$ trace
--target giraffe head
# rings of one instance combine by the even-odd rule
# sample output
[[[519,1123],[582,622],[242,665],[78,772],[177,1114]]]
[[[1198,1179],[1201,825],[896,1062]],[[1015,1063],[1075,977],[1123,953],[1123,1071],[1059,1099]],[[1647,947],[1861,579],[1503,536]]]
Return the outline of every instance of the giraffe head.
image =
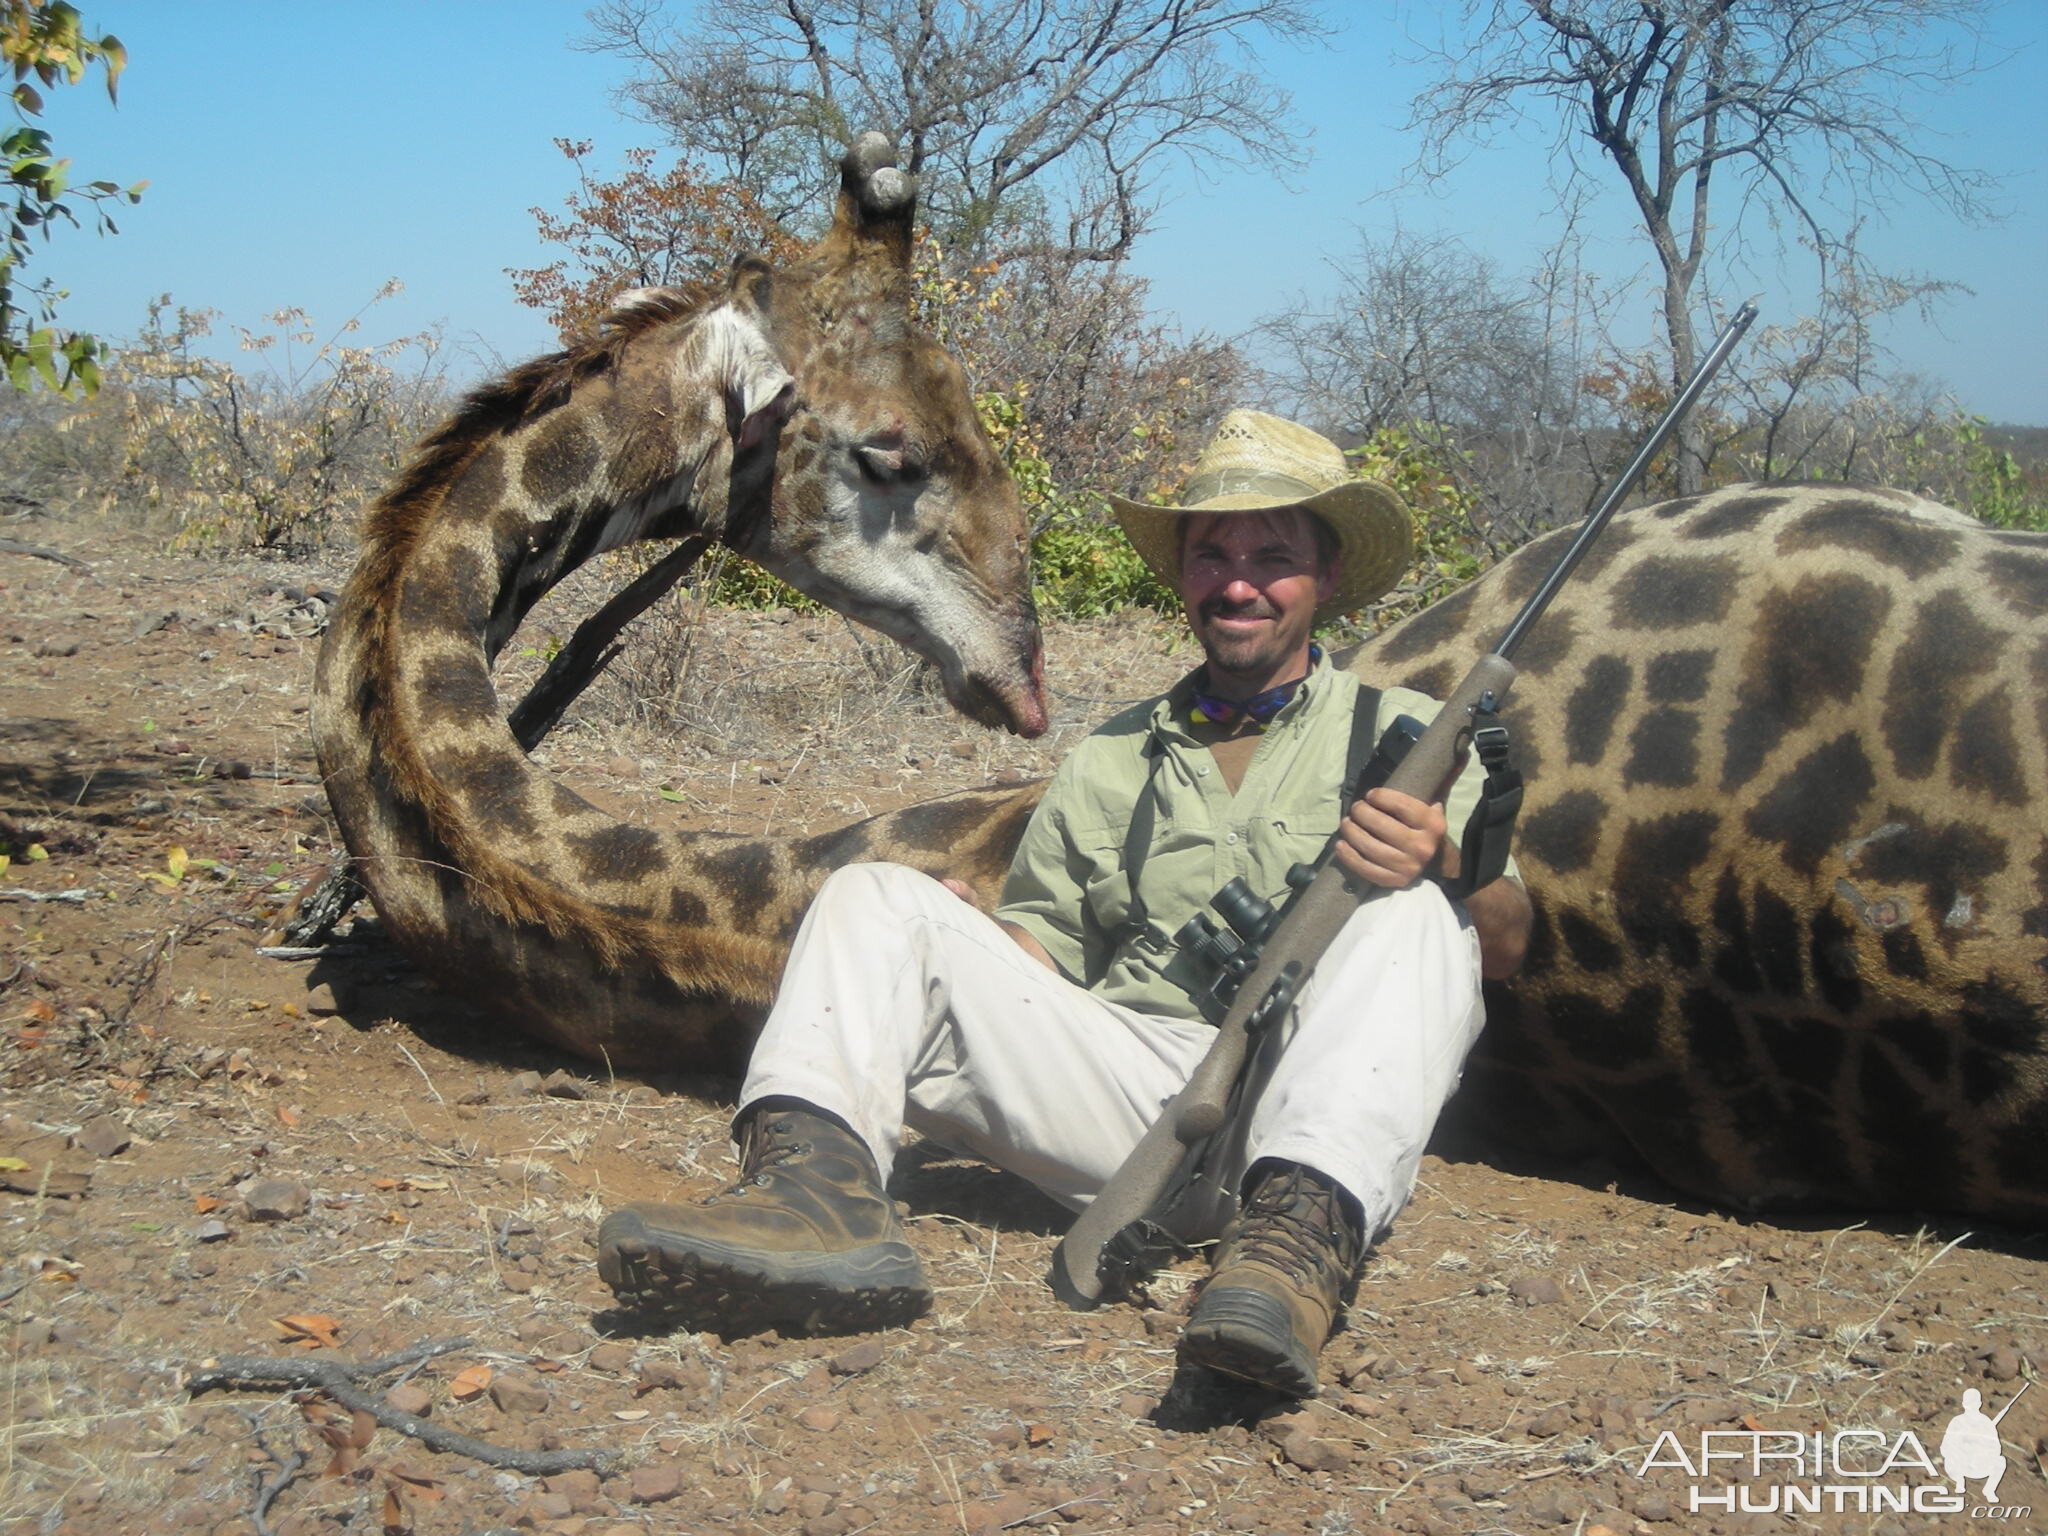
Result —
[[[736,264],[725,292],[705,307],[669,290],[640,290],[622,297],[613,325],[633,330],[690,324],[721,378],[731,466],[721,489],[699,473],[690,494],[697,509],[724,499],[723,541],[801,591],[903,643],[938,666],[949,702],[974,719],[1033,737],[1046,726],[1038,625],[1030,597],[1027,520],[1017,491],[980,422],[967,376],[956,360],[911,321],[909,264],[916,190],[882,135],[869,132],[843,158],[837,211],[830,230],[805,257],[778,271],[751,257]],[[672,397],[658,376],[633,380],[629,355],[621,369],[621,392],[641,402]],[[641,349],[660,369],[696,365],[703,353],[678,363],[655,344]],[[632,533],[664,531],[658,518],[635,518]]]
[[[1046,724],[1035,614],[1029,598],[1028,524],[1014,486],[982,427],[961,365],[910,319],[910,270],[915,182],[894,166],[892,145],[879,133],[867,133],[845,155],[834,225],[808,258],[773,279],[756,278],[768,332],[797,383],[794,410],[783,431],[777,465],[778,515],[759,524],[746,552],[808,594],[897,639],[939,666],[949,701],[974,718],[1035,736]]]

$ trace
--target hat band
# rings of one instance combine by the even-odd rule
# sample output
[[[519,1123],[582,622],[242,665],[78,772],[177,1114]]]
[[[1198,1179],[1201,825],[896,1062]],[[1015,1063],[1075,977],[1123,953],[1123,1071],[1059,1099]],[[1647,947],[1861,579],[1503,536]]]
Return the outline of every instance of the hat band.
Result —
[[[1182,493],[1182,502],[1191,509],[1199,508],[1202,503],[1228,496],[1251,494],[1272,496],[1275,506],[1300,501],[1319,493],[1320,487],[1278,472],[1254,470],[1221,470],[1196,474],[1186,483]]]

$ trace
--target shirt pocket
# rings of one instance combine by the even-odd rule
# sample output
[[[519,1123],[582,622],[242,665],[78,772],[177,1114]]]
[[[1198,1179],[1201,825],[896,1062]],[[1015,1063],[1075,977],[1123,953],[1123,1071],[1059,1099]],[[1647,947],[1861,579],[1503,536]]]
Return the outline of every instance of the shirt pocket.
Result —
[[[1273,900],[1286,891],[1286,872],[1296,864],[1312,864],[1323,854],[1336,827],[1334,811],[1318,816],[1282,812],[1255,818],[1247,828],[1254,841],[1253,853],[1260,884],[1271,885],[1260,893]]]

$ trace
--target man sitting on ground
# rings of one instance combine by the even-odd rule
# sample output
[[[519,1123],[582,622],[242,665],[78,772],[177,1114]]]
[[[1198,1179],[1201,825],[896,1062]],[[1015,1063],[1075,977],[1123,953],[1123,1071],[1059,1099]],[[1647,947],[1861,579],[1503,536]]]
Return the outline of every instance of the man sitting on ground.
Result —
[[[1393,586],[1412,555],[1409,515],[1391,489],[1352,478],[1336,445],[1296,424],[1241,410],[1226,416],[1174,508],[1111,500],[1136,549],[1179,594],[1206,661],[1164,696],[1113,717],[1065,759],[1025,832],[993,919],[977,910],[967,886],[889,864],[854,865],[832,875],[807,911],[740,1096],[738,1183],[692,1206],[630,1205],[608,1216],[599,1235],[599,1269],[622,1302],[725,1333],[776,1327],[845,1330],[908,1323],[931,1297],[884,1187],[905,1125],[1019,1174],[1073,1209],[1085,1206],[1184,1083],[1213,1035],[1180,981],[1172,935],[1235,875],[1277,902],[1290,865],[1314,859],[1336,831],[1344,870],[1392,893],[1360,907],[1317,966],[1236,1122],[1223,1130],[1173,1218],[1186,1237],[1223,1236],[1180,1344],[1181,1357],[1298,1396],[1315,1391],[1316,1362],[1372,1240],[1409,1197],[1425,1142],[1482,1022],[1480,977],[1512,974],[1526,946],[1531,910],[1513,870],[1473,891],[1459,886],[1459,833],[1480,793],[1477,763],[1458,778],[1446,806],[1382,789],[1340,805],[1362,686],[1311,644],[1313,621],[1356,609]],[[1435,703],[1407,689],[1379,693],[1369,742],[1401,713],[1428,717]]]

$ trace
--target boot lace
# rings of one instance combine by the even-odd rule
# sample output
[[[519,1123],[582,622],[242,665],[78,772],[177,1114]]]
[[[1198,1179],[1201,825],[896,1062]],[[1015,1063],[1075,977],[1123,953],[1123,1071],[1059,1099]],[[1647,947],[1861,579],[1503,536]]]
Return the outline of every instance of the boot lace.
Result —
[[[726,1199],[743,1197],[752,1189],[771,1185],[771,1170],[807,1155],[815,1148],[788,1116],[758,1114],[749,1118],[741,1129],[739,1150],[740,1172],[738,1178],[707,1199],[707,1204]]]
[[[1349,1212],[1344,1194],[1333,1184],[1307,1168],[1297,1165],[1267,1174],[1246,1204],[1234,1257],[1264,1262],[1298,1282],[1310,1281],[1334,1263],[1341,1278],[1356,1265],[1360,1246],[1359,1224]]]

